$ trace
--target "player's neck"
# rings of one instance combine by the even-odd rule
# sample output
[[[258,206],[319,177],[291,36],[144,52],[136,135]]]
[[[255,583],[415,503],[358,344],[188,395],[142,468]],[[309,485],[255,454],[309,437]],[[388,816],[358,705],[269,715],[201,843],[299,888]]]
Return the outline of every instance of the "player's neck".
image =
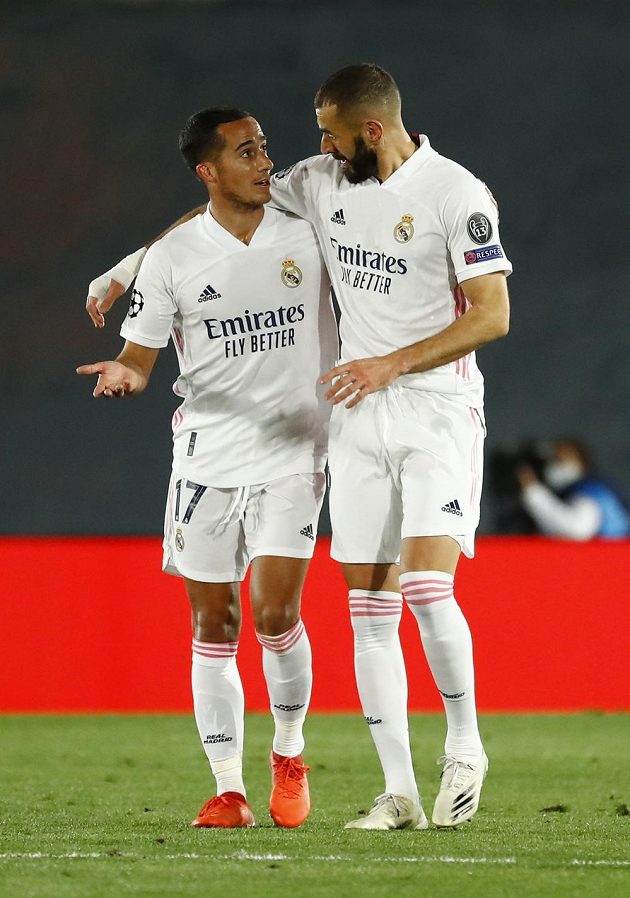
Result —
[[[389,134],[378,149],[378,178],[382,183],[389,177],[409,159],[418,148],[402,124]]]
[[[248,245],[264,216],[264,205],[253,207],[231,205],[211,201],[209,205],[210,214],[222,227],[243,243]]]

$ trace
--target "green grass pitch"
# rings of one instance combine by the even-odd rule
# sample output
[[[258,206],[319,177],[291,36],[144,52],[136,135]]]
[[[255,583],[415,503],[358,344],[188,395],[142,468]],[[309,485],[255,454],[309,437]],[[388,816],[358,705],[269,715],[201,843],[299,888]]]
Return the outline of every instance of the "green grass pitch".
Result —
[[[491,766],[476,820],[455,830],[371,833],[343,830],[343,823],[367,809],[383,787],[369,733],[359,715],[311,715],[307,727],[309,765],[313,813],[302,829],[289,831],[274,828],[268,815],[270,718],[251,714],[246,721],[245,780],[258,825],[252,830],[224,831],[194,830],[188,824],[204,800],[212,794],[212,784],[191,717],[175,716],[6,716],[0,719],[0,895],[4,898],[186,898],[194,896],[297,898],[407,896],[422,898],[523,898],[610,898],[630,895],[630,715],[593,713],[570,715],[485,715],[480,723]],[[417,771],[428,814],[437,789],[443,728],[441,715],[413,715],[410,722]]]

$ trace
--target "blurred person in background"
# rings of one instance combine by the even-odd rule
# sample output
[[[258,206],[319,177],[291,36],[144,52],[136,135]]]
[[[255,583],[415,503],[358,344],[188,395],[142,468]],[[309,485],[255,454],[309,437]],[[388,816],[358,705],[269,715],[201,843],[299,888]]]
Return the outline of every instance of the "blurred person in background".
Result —
[[[614,488],[594,473],[591,455],[586,446],[579,440],[566,438],[554,441],[551,445],[548,459],[539,472],[533,464],[522,463],[517,466],[516,475],[520,488],[520,502],[540,533],[550,536],[576,540],[588,540],[596,537],[607,538],[623,538],[630,535],[630,513],[623,500]]]

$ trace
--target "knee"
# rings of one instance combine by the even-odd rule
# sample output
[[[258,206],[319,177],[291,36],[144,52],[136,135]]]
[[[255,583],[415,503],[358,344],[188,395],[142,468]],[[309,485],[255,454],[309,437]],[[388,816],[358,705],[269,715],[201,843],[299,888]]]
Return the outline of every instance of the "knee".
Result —
[[[213,608],[195,608],[192,613],[192,626],[194,637],[203,642],[236,642],[240,636],[241,622],[240,609],[230,606],[222,612]]]
[[[299,617],[299,609],[296,609],[292,604],[289,604],[277,607],[261,607],[256,610],[254,615],[256,631],[261,635],[272,636],[278,636],[288,631],[297,621]]]

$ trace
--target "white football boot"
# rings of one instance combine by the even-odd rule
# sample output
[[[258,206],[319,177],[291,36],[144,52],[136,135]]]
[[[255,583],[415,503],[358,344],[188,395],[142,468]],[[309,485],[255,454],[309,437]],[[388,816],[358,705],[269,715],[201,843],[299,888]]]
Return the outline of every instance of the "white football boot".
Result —
[[[477,762],[462,762],[447,754],[436,761],[444,766],[439,793],[433,810],[432,821],[437,827],[454,827],[471,819],[478,809],[482,785],[488,769],[488,759],[483,751]]]
[[[407,829],[414,829],[423,830],[428,828],[428,822],[421,805],[406,797],[389,793],[384,793],[376,798],[373,807],[367,815],[351,821],[345,825],[345,829],[380,830]]]

